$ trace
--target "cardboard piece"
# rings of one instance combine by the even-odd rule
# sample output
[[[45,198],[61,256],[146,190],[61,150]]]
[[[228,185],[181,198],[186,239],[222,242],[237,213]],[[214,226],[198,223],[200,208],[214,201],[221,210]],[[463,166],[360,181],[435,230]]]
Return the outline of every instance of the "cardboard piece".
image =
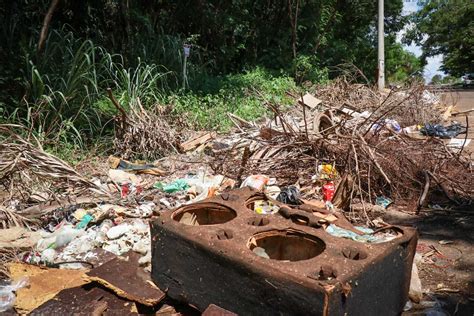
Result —
[[[322,104],[322,100],[319,99],[308,93],[306,93],[303,97],[303,101],[300,97],[298,100],[299,104],[303,104],[308,107],[312,110],[316,108],[321,102]]]
[[[88,283],[83,270],[76,270],[54,269],[40,267],[23,263],[10,263],[8,266],[9,272],[13,281],[17,281],[25,277],[28,277],[29,286],[19,289],[16,293],[15,308],[18,313],[23,314],[28,313],[52,298],[62,290],[83,285]]]
[[[38,231],[34,232],[22,227],[15,226],[7,229],[0,230],[0,248],[14,248],[18,249],[34,247],[41,238],[41,233]]]

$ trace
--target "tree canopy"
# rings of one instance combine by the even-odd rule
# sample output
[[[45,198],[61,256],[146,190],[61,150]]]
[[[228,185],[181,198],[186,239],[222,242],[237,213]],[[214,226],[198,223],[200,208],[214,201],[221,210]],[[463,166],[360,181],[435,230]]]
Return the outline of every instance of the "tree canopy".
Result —
[[[236,72],[257,65],[272,69],[293,71],[306,62],[318,67],[331,67],[343,63],[354,63],[372,80],[376,65],[376,33],[377,9],[376,0],[286,0],[252,1],[247,0],[231,1],[163,1],[109,0],[105,1],[39,0],[25,0],[13,1],[1,0],[2,40],[8,47],[1,55],[2,59],[21,56],[27,49],[28,43],[37,43],[44,16],[53,1],[59,3],[50,22],[50,30],[62,29],[72,31],[76,37],[86,38],[114,53],[121,54],[127,62],[135,62],[139,56],[142,61],[158,63],[172,69],[175,65],[169,55],[164,56],[163,51],[177,49],[170,44],[174,38],[194,44],[193,50],[199,53],[200,63],[216,73]],[[404,23],[401,13],[403,5],[402,0],[385,1],[385,27],[388,35],[393,35],[403,27]],[[386,44],[389,49],[394,42],[392,36]]]
[[[425,3],[421,10],[413,14],[409,30],[406,35],[405,41],[409,43],[414,42],[422,47],[422,61],[426,64],[426,58],[440,54],[443,54],[442,70],[454,76],[458,76],[468,73],[474,72],[474,2],[471,0],[432,0]]]

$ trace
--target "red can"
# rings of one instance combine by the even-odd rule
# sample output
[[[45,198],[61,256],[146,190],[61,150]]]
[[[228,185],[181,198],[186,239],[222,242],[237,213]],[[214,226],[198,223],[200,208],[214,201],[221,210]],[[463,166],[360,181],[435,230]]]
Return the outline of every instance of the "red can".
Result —
[[[323,185],[322,192],[323,190],[323,200],[331,202],[333,197],[335,193],[335,187],[334,182],[330,181]]]
[[[130,184],[126,183],[127,184],[122,184],[121,189],[121,198],[124,198],[129,195],[130,191]]]

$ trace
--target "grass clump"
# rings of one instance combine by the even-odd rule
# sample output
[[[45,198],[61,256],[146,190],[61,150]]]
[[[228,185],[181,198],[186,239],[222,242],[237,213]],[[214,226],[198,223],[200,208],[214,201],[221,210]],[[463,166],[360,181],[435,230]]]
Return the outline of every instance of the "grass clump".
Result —
[[[172,105],[175,113],[180,114],[185,114],[194,128],[199,129],[216,130],[225,132],[231,128],[232,124],[226,113],[232,113],[248,120],[255,120],[269,113],[263,102],[268,101],[284,106],[291,105],[294,101],[286,92],[296,90],[296,85],[293,79],[287,76],[274,76],[262,68],[256,68],[241,74],[234,74],[218,77],[206,78],[200,85],[193,90],[169,95],[163,102]]]

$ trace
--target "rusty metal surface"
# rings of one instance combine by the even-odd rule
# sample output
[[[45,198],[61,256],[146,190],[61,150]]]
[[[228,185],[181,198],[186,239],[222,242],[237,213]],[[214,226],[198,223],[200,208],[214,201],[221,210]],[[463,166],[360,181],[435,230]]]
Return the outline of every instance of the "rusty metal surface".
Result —
[[[116,255],[111,252],[108,251],[101,248],[96,248],[85,254],[80,257],[76,257],[77,260],[83,260],[88,262],[92,264],[94,268],[95,267],[98,267],[112,260],[117,257]]]
[[[234,313],[224,309],[220,307],[213,304],[210,304],[202,314],[202,316],[236,316],[238,315]]]
[[[163,216],[151,224],[152,248],[152,275],[155,283],[174,299],[190,303],[203,310],[211,303],[240,314],[277,312],[281,314],[293,314],[340,315],[348,312],[352,315],[365,315],[382,313],[386,315],[396,315],[401,311],[406,301],[417,236],[415,229],[403,227],[396,227],[403,235],[391,241],[378,244],[368,244],[331,236],[313,220],[294,220],[277,215],[257,215],[246,206],[255,199],[256,192],[246,188],[231,191],[223,195],[181,208]],[[263,258],[249,249],[249,244],[266,247],[270,259]],[[193,226],[193,219],[185,212],[196,215],[199,226]],[[285,205],[294,211],[286,214],[305,215],[291,206]],[[341,220],[342,226],[348,225]]]
[[[30,315],[116,315],[138,315],[135,308],[135,303],[121,298],[103,288],[90,284],[85,286],[68,289],[62,291],[52,299],[46,302],[34,310]]]
[[[118,295],[129,300],[138,302],[145,305],[152,306],[158,304],[166,295],[151,282],[150,274],[146,272],[139,266],[138,261],[141,255],[131,251],[121,257],[117,257],[100,266],[89,271],[87,275],[90,279],[97,282],[113,291]]]

